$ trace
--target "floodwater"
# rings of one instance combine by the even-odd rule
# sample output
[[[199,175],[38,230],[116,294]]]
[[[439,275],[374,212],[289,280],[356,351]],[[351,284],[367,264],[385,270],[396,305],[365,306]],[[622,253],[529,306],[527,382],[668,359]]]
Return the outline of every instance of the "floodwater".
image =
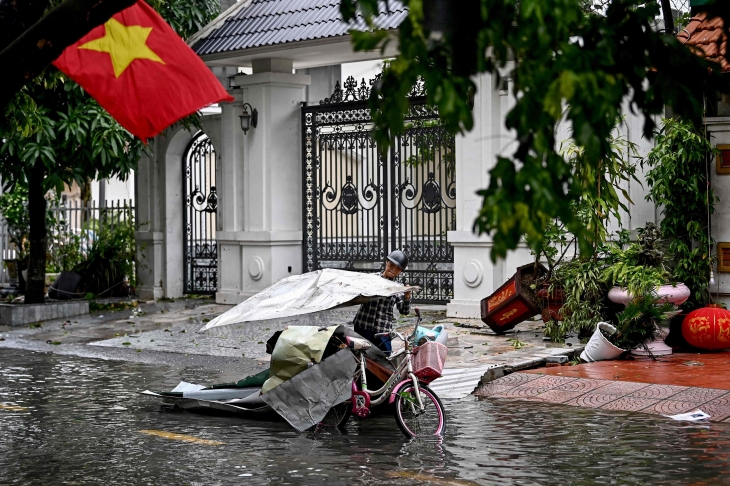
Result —
[[[138,485],[311,484],[422,484],[445,485],[496,484],[730,484],[730,424],[685,425],[657,416],[593,410],[528,402],[483,400],[445,401],[448,431],[443,439],[407,441],[390,415],[386,414],[362,421],[352,420],[344,432],[326,430],[298,433],[285,423],[167,411],[156,402],[135,392],[146,389],[171,389],[181,378],[206,382],[221,380],[212,372],[70,357],[0,349],[0,484]]]

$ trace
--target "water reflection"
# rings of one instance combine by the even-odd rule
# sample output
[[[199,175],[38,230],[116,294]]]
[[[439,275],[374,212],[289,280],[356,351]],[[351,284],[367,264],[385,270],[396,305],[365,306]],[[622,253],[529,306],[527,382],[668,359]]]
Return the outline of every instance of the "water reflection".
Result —
[[[325,481],[329,484],[430,484],[437,485],[506,484],[671,483],[719,484],[730,474],[730,427],[723,424],[685,426],[660,417],[513,401],[445,401],[448,425],[444,439],[409,441],[404,438],[391,415],[385,414],[360,422],[353,420],[345,431],[326,429],[299,434],[282,421],[269,419],[264,421],[167,411],[149,399],[135,394],[136,390],[173,387],[181,376],[195,381],[217,381],[217,373],[201,370],[176,370],[146,365],[0,350],[0,403],[17,409],[0,408],[0,484],[229,484],[233,483],[305,485]],[[200,441],[183,440],[175,434]]]

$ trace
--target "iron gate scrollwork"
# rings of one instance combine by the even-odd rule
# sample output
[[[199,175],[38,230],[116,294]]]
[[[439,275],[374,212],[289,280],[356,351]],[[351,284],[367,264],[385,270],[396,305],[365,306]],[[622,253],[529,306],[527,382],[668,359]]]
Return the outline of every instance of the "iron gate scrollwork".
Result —
[[[203,132],[198,132],[191,141],[186,150],[183,160],[184,216],[184,294],[212,294],[217,291],[218,277],[218,250],[216,238],[216,218],[218,203],[216,188],[216,153],[211,141]]]
[[[416,301],[446,303],[453,297],[453,248],[447,241],[447,231],[456,229],[455,139],[440,123],[437,108],[426,105],[422,84],[410,92],[410,108],[406,121],[406,128],[386,154],[381,151],[372,136],[373,124],[367,102],[374,81],[358,83],[350,76],[341,88],[338,83],[333,94],[318,105],[302,107],[304,183],[304,228],[303,261],[306,272],[326,267],[368,272],[380,270],[386,255],[393,249],[402,249],[412,262],[401,278],[402,282],[423,287],[415,297]]]

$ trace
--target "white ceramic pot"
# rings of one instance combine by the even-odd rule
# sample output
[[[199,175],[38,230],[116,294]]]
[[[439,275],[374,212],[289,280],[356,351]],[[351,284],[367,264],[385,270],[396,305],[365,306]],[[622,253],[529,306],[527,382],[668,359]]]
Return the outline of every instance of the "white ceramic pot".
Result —
[[[626,350],[619,348],[608,341],[601,331],[601,328],[610,335],[616,333],[616,328],[610,324],[604,322],[600,322],[584,349],[580,356],[582,361],[589,362],[614,359],[620,356]]]
[[[664,285],[655,288],[655,293],[659,298],[659,303],[663,303],[668,302],[678,306],[684,303],[690,297],[690,290],[684,283],[677,283],[676,286],[672,285]],[[633,298],[626,289],[619,287],[614,287],[608,292],[608,297],[612,302],[620,304],[627,305]]]

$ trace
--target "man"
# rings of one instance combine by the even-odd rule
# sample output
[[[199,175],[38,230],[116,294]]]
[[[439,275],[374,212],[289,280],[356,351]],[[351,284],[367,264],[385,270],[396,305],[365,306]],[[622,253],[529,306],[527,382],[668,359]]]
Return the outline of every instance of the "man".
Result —
[[[354,331],[381,348],[391,351],[390,338],[375,338],[375,334],[390,332],[395,321],[393,313],[393,306],[397,307],[401,315],[408,315],[410,310],[411,290],[402,294],[398,294],[362,304],[354,320]],[[402,251],[396,250],[387,255],[386,268],[380,275],[389,280],[394,280],[407,268],[408,259]]]

